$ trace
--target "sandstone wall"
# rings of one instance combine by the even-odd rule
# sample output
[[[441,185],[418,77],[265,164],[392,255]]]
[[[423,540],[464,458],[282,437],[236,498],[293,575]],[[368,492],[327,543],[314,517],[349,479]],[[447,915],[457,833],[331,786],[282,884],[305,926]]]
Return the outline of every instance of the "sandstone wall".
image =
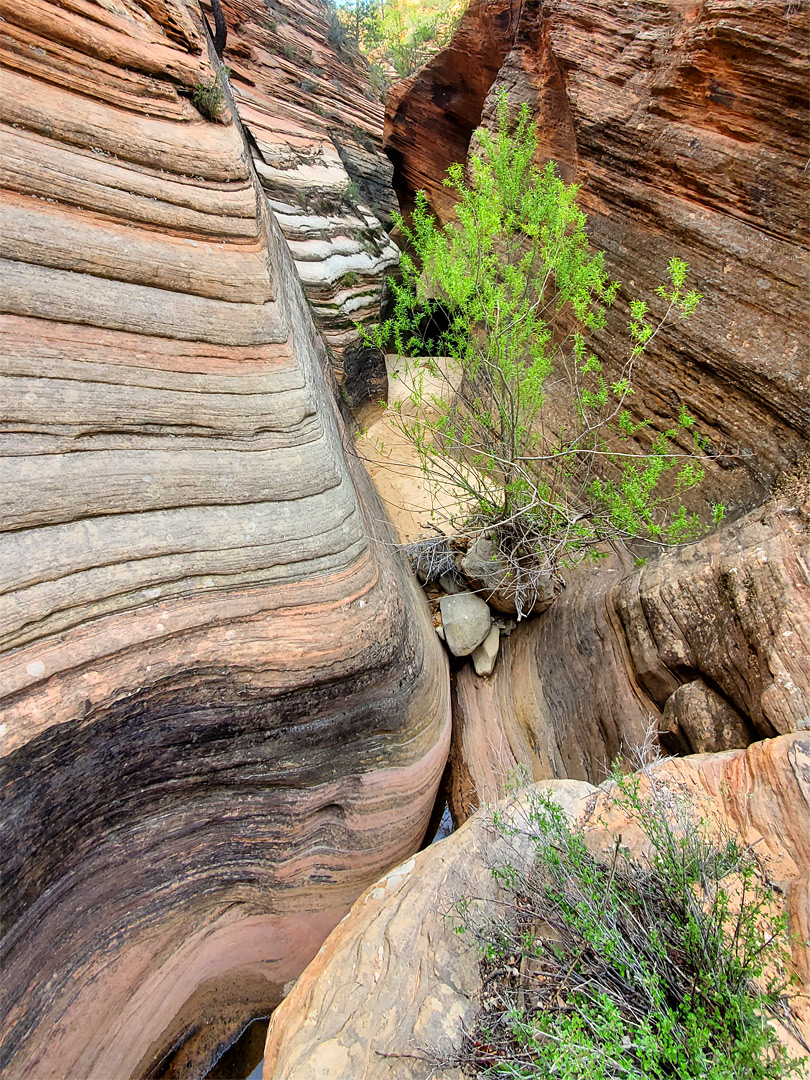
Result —
[[[330,28],[326,5],[319,0],[290,4],[277,0],[265,6],[243,0],[225,0],[223,7],[230,30],[224,60],[231,70],[230,80],[241,121],[249,135],[253,161],[272,210],[286,238],[316,322],[330,348],[336,372],[343,378],[343,348],[357,340],[355,323],[379,318],[380,291],[385,272],[397,264],[398,252],[385,231],[395,207],[391,165],[382,152],[383,106],[370,85],[367,62],[347,43],[342,44]]]
[[[626,352],[627,298],[652,298],[672,255],[689,261],[694,285],[706,298],[693,318],[663,331],[636,367],[631,411],[665,429],[684,403],[711,439],[710,452],[717,459],[702,490],[707,501],[723,501],[735,514],[751,508],[767,493],[779,472],[798,461],[810,435],[810,312],[808,308],[808,107],[808,6],[711,0],[702,3],[589,0],[529,0],[520,6],[475,0],[464,18],[455,43],[391,96],[385,141],[397,167],[395,186],[406,203],[415,189],[424,188],[442,219],[453,212],[441,180],[449,162],[464,159],[474,126],[492,120],[495,95],[503,89],[514,106],[528,100],[539,126],[541,160],[556,159],[565,178],[578,181],[594,247],[606,250],[609,273],[625,283],[599,350],[610,371],[619,371]]]
[[[2,645],[1,649],[3,1010],[0,1069],[6,1077],[143,1077],[176,1050],[168,1075],[202,1075],[225,1038],[274,1005],[365,885],[417,847],[430,813],[449,737],[446,667],[421,597],[389,552],[378,506],[362,475],[345,464],[341,426],[324,377],[325,352],[307,309],[288,250],[256,175],[229,101],[219,124],[203,120],[188,95],[215,70],[198,8],[181,0],[64,3],[26,0],[2,6],[0,119],[2,372],[0,440]]]
[[[584,567],[569,576],[562,596],[545,615],[521,625],[503,641],[493,677],[480,680],[467,663],[455,676],[451,806],[456,820],[462,820],[481,802],[501,798],[515,772],[524,769],[530,778],[565,777],[600,782],[612,761],[641,745],[649,728],[657,730],[667,751],[686,754],[744,747],[756,740],[810,727],[810,486],[796,485],[792,500],[776,499],[694,545],[667,554],[637,570],[617,559],[590,570]]]
[[[810,305],[808,301],[808,104],[807,5],[707,1],[703,3],[530,0],[521,5],[474,0],[452,44],[389,98],[385,141],[396,167],[395,185],[405,207],[421,187],[442,221],[452,217],[454,203],[441,183],[447,164],[466,158],[475,126],[493,123],[496,96],[504,91],[513,109],[526,100],[538,124],[540,161],[555,160],[563,177],[578,183],[594,247],[605,250],[609,273],[625,283],[596,349],[612,374],[622,370],[628,299],[653,297],[671,255],[687,259],[703,301],[692,319],[663,329],[635,367],[631,413],[665,430],[684,404],[709,438],[706,482],[689,496],[706,516],[710,502],[725,502],[732,524],[695,545],[650,560],[641,571],[626,557],[569,575],[565,592],[549,612],[505,639],[493,678],[482,682],[467,665],[456,674],[450,804],[459,820],[480,800],[498,797],[510,773],[522,766],[534,777],[563,776],[599,781],[610,759],[641,741],[652,723],[673,752],[743,747],[753,739],[810,727],[808,500],[806,457],[810,434]],[[552,427],[565,419],[566,399],[550,383],[545,419]],[[762,505],[775,484],[784,495]]]

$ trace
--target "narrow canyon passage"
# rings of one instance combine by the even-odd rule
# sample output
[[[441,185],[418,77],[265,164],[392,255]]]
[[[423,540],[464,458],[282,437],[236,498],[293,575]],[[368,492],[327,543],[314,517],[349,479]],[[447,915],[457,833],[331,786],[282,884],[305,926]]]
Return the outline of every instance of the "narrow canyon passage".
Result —
[[[729,819],[766,837],[795,926],[806,938],[810,853],[803,835],[810,711],[810,368],[806,4],[472,0],[449,44],[380,100],[368,63],[341,41],[324,2],[221,0],[228,33],[222,59],[213,48],[211,7],[196,0],[27,0],[2,6],[0,381],[0,785],[2,1022],[0,1073],[11,1080],[258,1080],[269,1021],[266,1080],[341,1080],[400,1080],[417,1072],[386,1072],[384,1038],[456,1038],[472,1016],[478,967],[468,958],[427,978],[407,1018],[397,1010],[413,970],[381,969],[361,915],[378,912],[386,957],[418,946],[413,925],[394,948],[385,898],[412,895],[438,955],[446,947],[425,905],[476,828],[459,827],[522,780],[593,785],[654,727],[679,776],[717,800],[721,774],[731,787]],[[454,216],[445,170],[479,148],[478,124],[494,127],[500,93],[514,111],[528,102],[542,157],[578,184],[592,242],[627,287],[608,314],[601,351],[608,381],[623,371],[614,331],[625,326],[630,295],[653,295],[672,256],[687,258],[703,299],[693,318],[667,326],[636,366],[628,411],[633,453],[683,408],[693,415],[709,447],[699,510],[723,501],[727,522],[687,546],[638,558],[621,551],[560,575],[548,610],[521,621],[492,602],[475,646],[460,656],[449,647],[441,601],[466,585],[421,586],[399,543],[432,529],[424,491],[391,471],[391,403],[410,396],[355,325],[376,323],[404,242],[393,216],[422,190],[441,224]],[[357,1000],[389,1000],[389,1021],[327,989],[322,982],[349,953],[357,957]],[[555,380],[547,391],[548,427],[563,425],[566,403]],[[492,633],[497,643],[488,659],[469,659]],[[222,101],[205,116],[200,90]],[[315,1046],[304,1041],[312,1001]]]

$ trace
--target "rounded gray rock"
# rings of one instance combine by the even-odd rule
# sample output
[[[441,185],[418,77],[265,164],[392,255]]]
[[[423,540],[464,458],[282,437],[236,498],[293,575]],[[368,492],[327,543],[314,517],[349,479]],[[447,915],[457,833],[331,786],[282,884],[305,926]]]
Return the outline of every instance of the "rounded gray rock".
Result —
[[[440,601],[440,608],[446,643],[454,656],[466,656],[472,653],[486,637],[490,630],[491,616],[487,603],[473,593],[468,592],[443,596]]]

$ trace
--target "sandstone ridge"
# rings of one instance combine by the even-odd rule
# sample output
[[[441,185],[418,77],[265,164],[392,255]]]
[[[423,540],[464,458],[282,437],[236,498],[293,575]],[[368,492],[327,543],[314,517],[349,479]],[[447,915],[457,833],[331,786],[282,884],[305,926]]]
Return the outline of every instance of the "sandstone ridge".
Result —
[[[197,6],[176,0],[68,4],[3,4],[2,56],[3,382],[0,463],[5,522],[0,536],[3,835],[3,1013],[0,1070],[8,1078],[202,1076],[225,1042],[252,1017],[271,1010],[363,887],[419,846],[446,757],[449,723],[446,666],[422,598],[391,553],[378,504],[361,470],[344,459],[342,426],[328,387],[327,355],[304,300],[288,246],[270,209],[229,91],[218,123],[205,120],[190,101],[195,87],[212,81],[218,64]]]
[[[481,811],[459,831],[393,871],[364,894],[332,934],[273,1018],[267,1040],[263,1080],[421,1080],[429,1072],[446,1080],[462,1080],[462,1071],[447,1064],[474,1026],[483,987],[476,949],[465,935],[454,933],[452,912],[458,899],[478,897],[482,916],[507,895],[490,871],[494,866],[519,865],[534,851],[525,823],[525,793],[498,808],[503,822],[517,824],[516,835],[493,828],[491,812]],[[804,1038],[810,1036],[810,1016],[802,999],[810,979],[807,950],[810,873],[810,739],[793,734],[755,744],[744,750],[670,760],[658,768],[659,778],[693,798],[698,808],[715,826],[728,826],[756,845],[770,880],[783,891],[791,928],[795,933],[794,957],[801,982],[794,1000]],[[617,834],[635,855],[644,849],[633,823],[611,804],[606,791],[568,779],[539,784],[585,828],[590,849],[610,851]]]

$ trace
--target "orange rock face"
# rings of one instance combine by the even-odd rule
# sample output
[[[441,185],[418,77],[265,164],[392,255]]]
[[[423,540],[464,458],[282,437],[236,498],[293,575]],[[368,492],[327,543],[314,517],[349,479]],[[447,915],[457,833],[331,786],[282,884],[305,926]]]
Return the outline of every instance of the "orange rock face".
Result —
[[[449,737],[446,667],[423,602],[393,556],[370,485],[343,457],[341,425],[323,373],[328,362],[227,94],[219,123],[204,120],[189,97],[216,72],[198,10],[180,1],[64,4],[27,0],[3,7],[0,182],[2,190],[2,424],[1,641],[3,1012],[0,1070],[5,1077],[108,1079],[152,1073],[200,1075],[244,1021],[273,1007],[362,888],[418,845],[430,815]]]
[[[807,571],[810,548],[810,490],[795,490],[793,502],[773,501],[691,547],[663,555],[635,572],[615,561],[571,574],[560,600],[543,616],[523,624],[503,641],[493,677],[481,681],[467,665],[455,677],[452,809],[461,821],[480,803],[501,797],[511,773],[520,766],[534,778],[567,777],[600,782],[610,761],[643,742],[646,729],[653,724],[669,751],[682,753],[743,747],[756,739],[810,728],[810,582]]]
[[[810,360],[808,356],[808,199],[807,7],[774,2],[692,4],[557,0],[521,5],[519,20],[506,5],[481,1],[472,5],[451,48],[427,66],[389,102],[385,139],[397,168],[396,186],[405,202],[422,187],[442,219],[453,211],[441,179],[450,161],[464,159],[472,128],[492,119],[495,95],[504,89],[513,105],[527,100],[539,124],[541,160],[556,159],[565,178],[578,181],[594,247],[606,250],[608,271],[625,285],[598,350],[612,372],[620,370],[626,353],[627,298],[652,298],[672,255],[687,259],[703,302],[693,318],[661,333],[636,369],[630,410],[666,428],[684,403],[711,439],[710,454],[717,457],[702,491],[739,513],[761,499],[779,472],[797,461],[810,435]]]
[[[527,792],[499,805],[500,828],[493,827],[491,811],[481,811],[456,833],[418,855],[367,890],[329,939],[272,1019],[267,1042],[263,1080],[422,1080],[428,1069],[443,1080],[459,1080],[463,1070],[447,1065],[474,1027],[484,987],[472,935],[454,933],[459,900],[466,900],[469,920],[483,926],[495,912],[500,917],[514,898],[492,873],[492,867],[522,868],[536,855],[526,814]],[[731,831],[755,847],[769,881],[780,889],[793,938],[793,954],[798,980],[793,1005],[803,1038],[810,1038],[807,992],[810,986],[807,951],[810,874],[810,738],[799,733],[753,744],[748,749],[670,760],[657,767],[655,776],[670,791],[685,795],[711,826]],[[538,785],[584,828],[589,848],[609,859],[618,835],[635,858],[650,847],[640,830],[611,799],[608,785],[598,790],[578,781],[561,780]],[[805,1053],[784,1029],[777,1029],[795,1057]],[[810,1076],[810,1061],[796,1075]]]

